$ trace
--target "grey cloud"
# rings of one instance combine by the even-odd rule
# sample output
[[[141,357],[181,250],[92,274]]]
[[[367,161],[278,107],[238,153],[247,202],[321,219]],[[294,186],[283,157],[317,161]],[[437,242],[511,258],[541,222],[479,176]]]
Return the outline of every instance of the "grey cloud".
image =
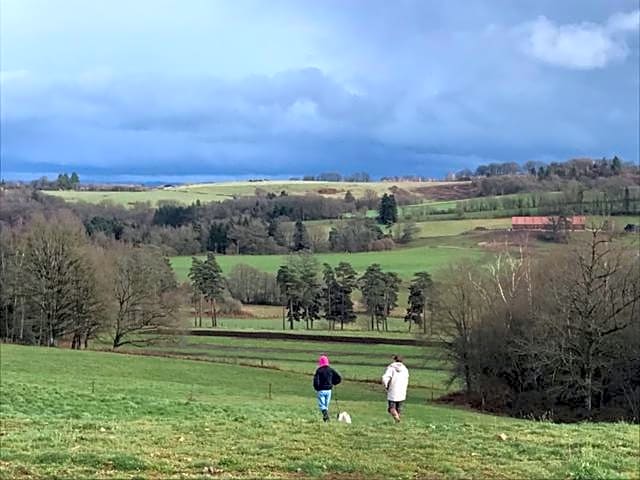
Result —
[[[159,70],[124,71],[116,67],[82,67],[81,73],[19,69],[1,74],[2,166],[71,165],[117,173],[233,173],[296,174],[330,169],[434,174],[488,160],[522,161],[538,158],[564,158],[574,155],[621,155],[629,160],[638,160],[638,43],[632,33],[636,20],[626,0],[590,3],[575,0],[526,2],[471,0],[464,10],[453,2],[406,1],[395,3],[373,0],[366,6],[341,2],[328,9],[325,3],[282,2],[278,6],[313,31],[312,39],[304,38],[300,45],[313,45],[307,62],[276,72],[259,68],[266,60],[241,56],[251,51],[231,42],[227,49],[251,74],[235,75],[183,71],[174,64],[161,63]],[[520,43],[532,37],[541,14],[543,35],[523,53]],[[608,38],[612,43],[588,40]]]

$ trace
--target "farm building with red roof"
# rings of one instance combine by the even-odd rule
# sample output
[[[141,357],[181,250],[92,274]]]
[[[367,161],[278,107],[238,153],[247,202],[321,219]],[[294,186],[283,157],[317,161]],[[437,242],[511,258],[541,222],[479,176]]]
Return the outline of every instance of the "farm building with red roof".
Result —
[[[553,230],[555,224],[561,221],[561,217],[553,216],[514,216],[512,219],[512,230]],[[586,226],[586,216],[570,216],[568,217],[562,217],[566,223],[566,229],[574,231],[577,230],[585,230]]]

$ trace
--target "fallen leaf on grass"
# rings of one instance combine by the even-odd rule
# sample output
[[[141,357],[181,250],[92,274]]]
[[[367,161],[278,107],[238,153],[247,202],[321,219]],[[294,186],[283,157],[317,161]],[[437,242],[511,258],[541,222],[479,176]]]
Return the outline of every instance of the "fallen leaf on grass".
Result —
[[[505,441],[509,438],[508,437],[505,433],[501,433],[497,435],[497,438],[502,441]]]

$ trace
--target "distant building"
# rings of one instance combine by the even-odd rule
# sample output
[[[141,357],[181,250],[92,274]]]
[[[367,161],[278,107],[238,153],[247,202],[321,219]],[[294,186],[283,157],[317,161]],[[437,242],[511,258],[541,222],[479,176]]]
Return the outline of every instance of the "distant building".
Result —
[[[514,216],[512,219],[512,230],[539,230],[537,231],[553,230],[555,225],[556,225],[561,221],[561,217],[555,216]],[[586,226],[586,216],[570,216],[568,217],[563,217],[566,222],[566,228],[571,231],[580,230],[585,230]]]

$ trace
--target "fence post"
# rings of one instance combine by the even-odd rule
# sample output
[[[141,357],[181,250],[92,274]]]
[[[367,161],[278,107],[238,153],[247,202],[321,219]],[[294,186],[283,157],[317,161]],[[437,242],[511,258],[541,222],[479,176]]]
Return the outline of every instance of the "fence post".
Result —
[[[271,400],[272,398],[272,383],[269,383],[268,395],[268,399]]]

